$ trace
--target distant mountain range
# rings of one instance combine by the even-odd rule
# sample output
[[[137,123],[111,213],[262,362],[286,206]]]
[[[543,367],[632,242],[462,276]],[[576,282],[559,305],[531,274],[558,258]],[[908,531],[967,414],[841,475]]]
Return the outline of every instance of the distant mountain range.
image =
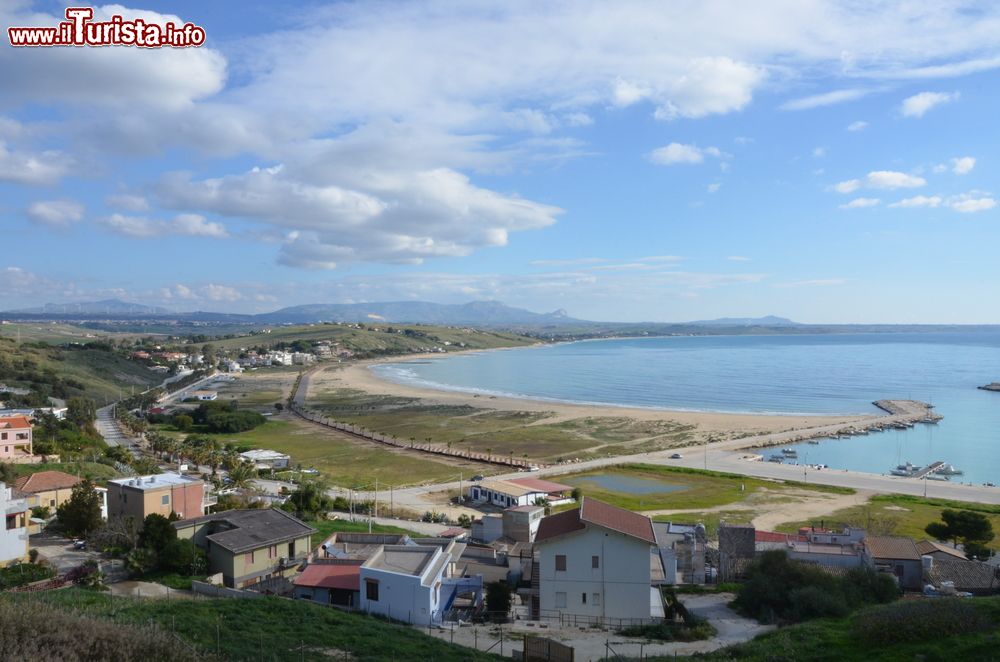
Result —
[[[804,326],[785,317],[769,316],[754,318],[722,318],[689,322],[688,325],[699,326],[742,327],[758,326],[773,327],[785,327]]]
[[[108,299],[101,301],[57,304],[47,303],[39,307],[8,311],[4,311],[5,314],[49,315],[54,316],[63,315],[67,316],[80,315],[124,315],[133,316],[168,315],[173,312],[166,308],[125,302],[117,299]]]

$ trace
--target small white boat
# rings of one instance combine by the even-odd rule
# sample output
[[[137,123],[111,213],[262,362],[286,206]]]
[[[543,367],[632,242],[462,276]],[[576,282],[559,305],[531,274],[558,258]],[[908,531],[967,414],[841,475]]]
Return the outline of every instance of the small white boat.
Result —
[[[951,464],[945,464],[934,472],[943,476],[962,475],[965,473],[961,470],[956,468]]]

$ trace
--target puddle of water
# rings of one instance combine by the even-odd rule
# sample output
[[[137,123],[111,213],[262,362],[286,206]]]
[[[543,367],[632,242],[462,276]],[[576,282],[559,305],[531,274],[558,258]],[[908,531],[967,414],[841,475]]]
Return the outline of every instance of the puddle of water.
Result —
[[[627,494],[640,495],[658,493],[660,494],[686,490],[686,486],[673,485],[657,479],[613,474],[596,474],[569,479],[565,482],[575,485],[587,483],[594,484],[609,491]]]

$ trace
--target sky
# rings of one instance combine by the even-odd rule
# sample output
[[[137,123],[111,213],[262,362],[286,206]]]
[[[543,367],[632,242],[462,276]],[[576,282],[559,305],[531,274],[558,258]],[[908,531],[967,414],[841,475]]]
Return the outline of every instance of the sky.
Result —
[[[940,0],[874,3],[785,0],[754,2],[309,2],[295,3],[175,0],[95,7],[95,19],[113,16],[197,24],[207,31],[203,47],[186,49],[117,47],[12,48],[4,35],[0,50],[0,309],[115,298],[182,311],[264,312],[296,304],[410,300],[451,303],[493,299],[540,312],[563,309],[576,318],[610,321],[674,321],[773,314],[811,323],[1000,323],[1000,161],[1000,5]],[[52,1],[0,0],[3,26],[56,26],[67,4]]]

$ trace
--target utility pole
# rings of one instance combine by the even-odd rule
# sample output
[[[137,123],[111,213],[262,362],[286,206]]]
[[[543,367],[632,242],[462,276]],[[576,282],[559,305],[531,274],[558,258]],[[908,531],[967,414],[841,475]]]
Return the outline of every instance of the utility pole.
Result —
[[[459,495],[458,499],[460,505],[464,501],[463,494],[463,475],[460,471],[459,478]]]
[[[390,485],[390,516],[394,519],[394,486]]]

